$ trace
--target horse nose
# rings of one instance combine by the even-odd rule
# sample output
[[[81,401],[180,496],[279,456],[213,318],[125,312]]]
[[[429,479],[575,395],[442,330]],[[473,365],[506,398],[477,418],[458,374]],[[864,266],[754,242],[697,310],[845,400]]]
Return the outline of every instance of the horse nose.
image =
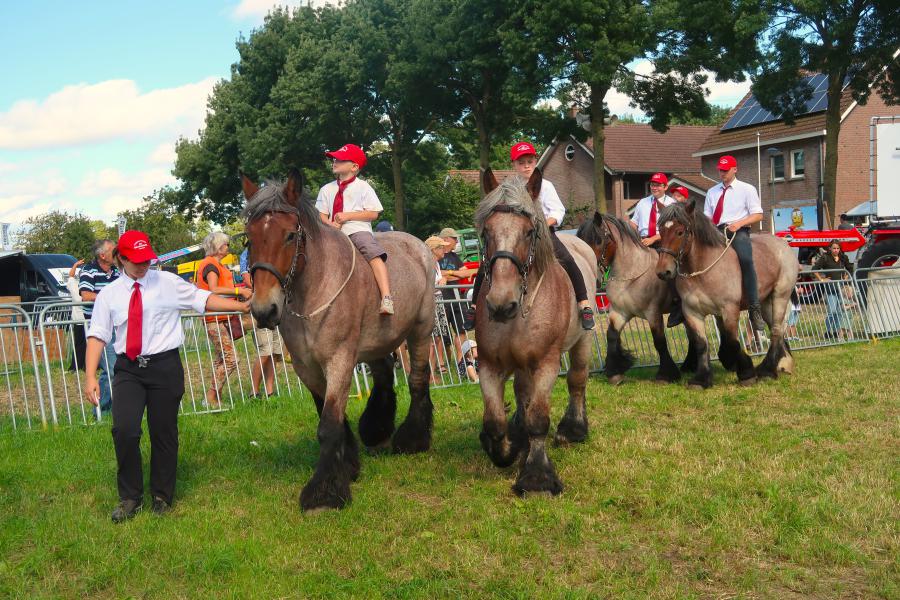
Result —
[[[254,306],[252,309],[252,313],[260,327],[271,329],[278,325],[278,307],[274,302],[261,307]]]
[[[492,321],[505,322],[513,318],[517,314],[519,306],[518,301],[512,301],[505,304],[497,305],[493,305],[488,300],[488,314]]]
[[[662,280],[672,280],[673,274],[671,270],[667,268],[667,269],[658,270],[657,273],[658,277]]]

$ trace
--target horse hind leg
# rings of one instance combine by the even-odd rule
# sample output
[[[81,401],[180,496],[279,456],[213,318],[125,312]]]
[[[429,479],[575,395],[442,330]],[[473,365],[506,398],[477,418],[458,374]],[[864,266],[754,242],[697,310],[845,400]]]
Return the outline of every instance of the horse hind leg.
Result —
[[[688,331],[688,335],[694,343],[696,356],[696,367],[694,375],[688,382],[688,387],[692,389],[705,389],[711,387],[712,383],[712,374],[710,364],[709,345],[706,335],[704,317],[692,314],[687,310],[685,310],[685,325]]]
[[[588,377],[588,368],[592,347],[592,340],[590,335],[584,335],[569,352],[570,366],[567,376],[567,384],[569,395],[569,402],[565,413],[558,425],[554,440],[558,444],[578,443],[586,441],[588,434],[588,422],[586,410],[586,388]]]
[[[430,375],[429,356],[432,326],[430,321],[422,325],[414,335],[408,338],[410,361],[410,373],[408,377],[411,402],[408,414],[393,436],[392,443],[394,453],[401,454],[417,453],[427,451],[431,445],[433,418],[433,405],[430,395],[429,381]]]
[[[771,336],[769,348],[763,360],[758,366],[756,370],[758,376],[777,379],[779,371],[789,373],[793,371],[794,359],[784,338],[783,324],[788,301],[789,293],[784,298],[775,296],[774,291],[761,305],[763,317],[769,326]]]
[[[557,376],[559,367],[558,361],[545,360],[532,375],[534,394],[525,406],[525,431],[528,437],[528,450],[522,461],[517,479],[513,486],[513,491],[520,496],[529,493],[548,493],[555,496],[563,492],[563,485],[557,475],[555,468],[546,451],[546,445],[550,416],[550,397],[552,388]]]
[[[605,366],[605,370],[609,383],[615,385],[619,385],[624,379],[624,374],[630,369],[634,362],[634,359],[630,352],[623,348],[621,342],[621,332],[628,321],[619,312],[612,312],[610,315],[609,325],[607,331],[607,356]]]
[[[727,356],[733,364],[739,383],[744,386],[751,385],[756,382],[756,375],[752,360],[745,351],[740,341],[738,332],[740,313],[736,306],[734,309],[726,313],[721,319],[717,319],[720,325],[721,342],[719,352],[720,362],[723,356]]]
[[[661,315],[657,315],[650,322],[650,328],[654,346],[659,356],[660,365],[655,377],[657,382],[673,383],[679,380],[681,376],[678,367],[673,360],[669,350]]]
[[[394,382],[393,361],[389,357],[373,361],[368,363],[373,376],[374,383],[365,409],[360,418],[359,427],[360,438],[364,445],[370,449],[381,448],[389,444],[391,436],[394,432],[396,411],[396,394],[394,388]]]
[[[718,353],[718,358],[721,365],[728,371],[735,372],[737,368],[737,352],[738,347],[733,344],[724,342],[729,337],[724,323],[722,317],[716,316],[715,318],[720,340],[722,340]]]

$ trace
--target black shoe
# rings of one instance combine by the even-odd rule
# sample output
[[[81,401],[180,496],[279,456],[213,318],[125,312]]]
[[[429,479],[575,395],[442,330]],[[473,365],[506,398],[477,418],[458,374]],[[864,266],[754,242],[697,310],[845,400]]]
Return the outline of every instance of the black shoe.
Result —
[[[136,516],[142,509],[142,502],[138,500],[122,500],[112,513],[111,516],[113,523],[121,523]]]
[[[684,317],[680,302],[673,304],[667,320],[667,328],[672,328],[680,324],[684,323]]]
[[[753,329],[760,331],[765,331],[766,327],[766,323],[762,317],[760,304],[749,306],[749,318]]]
[[[463,326],[464,330],[469,331],[473,330],[475,326],[475,319],[476,309],[474,306],[470,306],[465,310],[464,317]]]
[[[152,504],[152,510],[155,514],[159,515],[163,515],[171,510],[172,506],[161,497],[154,497]]]
[[[583,329],[588,331],[593,330],[595,326],[594,315],[593,311],[591,307],[585,307],[581,309],[580,319],[581,317],[581,325]]]

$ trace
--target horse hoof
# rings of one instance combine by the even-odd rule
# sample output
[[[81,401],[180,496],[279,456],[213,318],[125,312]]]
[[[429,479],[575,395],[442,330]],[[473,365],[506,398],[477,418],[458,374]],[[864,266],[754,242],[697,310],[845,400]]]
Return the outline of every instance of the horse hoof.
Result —
[[[757,382],[757,377],[752,377],[738,381],[739,385],[743,387],[749,387],[755,385]]]
[[[412,454],[424,452],[429,450],[431,441],[430,432],[426,429],[416,431],[414,427],[404,422],[397,430],[393,437],[392,444],[394,454]]]
[[[695,382],[689,382],[686,387],[690,390],[703,390],[707,388],[703,385],[699,383]]]
[[[386,453],[390,451],[392,447],[392,441],[390,437],[378,444],[371,446],[364,446],[367,454],[372,455],[377,455]]]
[[[314,474],[313,478],[304,486],[299,498],[300,508],[305,513],[315,513],[327,510],[341,509],[351,501],[351,494],[349,482],[340,478],[327,479]]]
[[[611,385],[615,386],[619,386],[624,380],[624,375],[618,374],[620,375],[614,375],[609,377],[608,380]]]
[[[520,475],[515,483],[512,487],[514,493],[521,497],[532,494],[548,494],[555,497],[563,492],[563,485],[552,468],[531,470],[527,467]]]

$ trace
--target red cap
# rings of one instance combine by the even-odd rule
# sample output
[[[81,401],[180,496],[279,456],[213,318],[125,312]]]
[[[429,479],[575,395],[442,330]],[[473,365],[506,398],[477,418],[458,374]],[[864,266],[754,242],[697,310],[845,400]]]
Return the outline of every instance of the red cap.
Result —
[[[346,144],[337,150],[325,153],[326,155],[337,160],[354,162],[358,165],[360,169],[364,167],[367,161],[365,154],[361,148],[353,144]]]
[[[150,244],[148,236],[143,232],[134,230],[130,230],[123,233],[118,242],[118,250],[119,254],[134,263],[142,263],[157,259],[157,257]]]
[[[659,172],[652,175],[650,179],[650,183],[657,183],[665,185],[669,184],[668,183],[668,177],[663,173]]]
[[[724,155],[719,159],[717,167],[721,171],[727,171],[733,168],[737,167],[737,161],[733,156],[729,155]]]
[[[689,191],[686,187],[682,186],[674,186],[670,191],[671,194],[676,192],[682,195],[685,199],[689,198]]]
[[[537,155],[536,151],[533,145],[528,142],[521,142],[513,145],[510,150],[511,161],[516,161],[519,157],[527,155]]]

